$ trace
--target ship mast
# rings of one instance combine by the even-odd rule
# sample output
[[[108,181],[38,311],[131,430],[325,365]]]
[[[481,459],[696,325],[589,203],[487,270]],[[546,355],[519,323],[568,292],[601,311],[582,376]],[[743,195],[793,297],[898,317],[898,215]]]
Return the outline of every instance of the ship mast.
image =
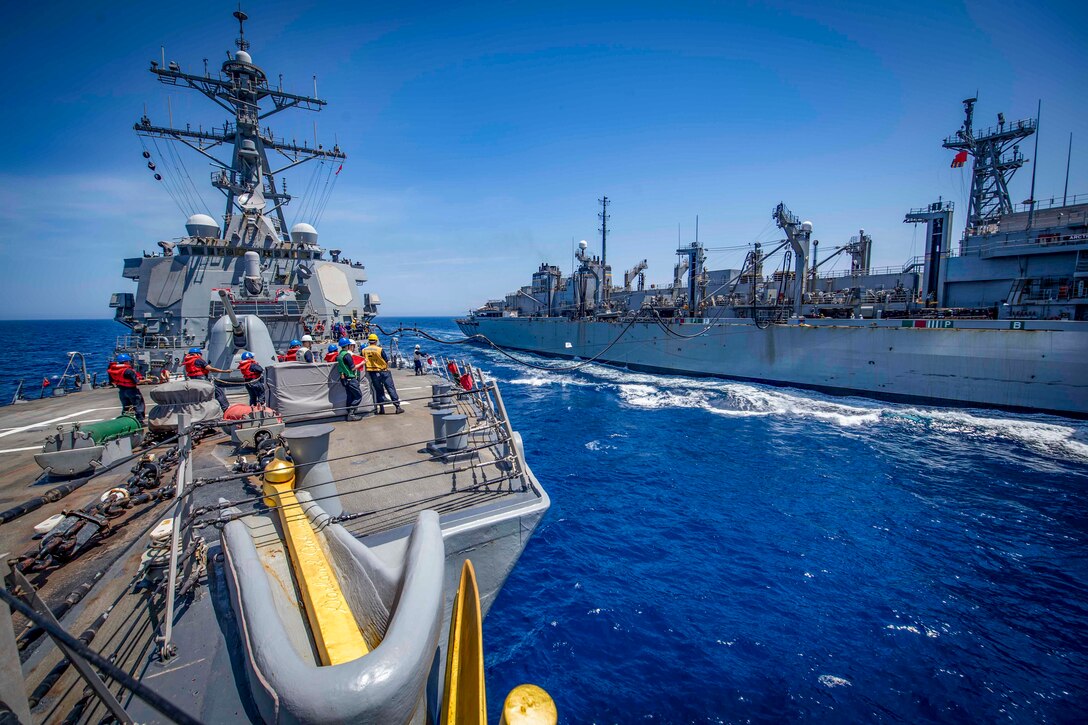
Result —
[[[267,241],[284,242],[289,240],[284,208],[292,199],[284,187],[277,186],[276,177],[289,169],[314,159],[346,159],[345,155],[336,144],[329,150],[318,144],[315,148],[274,138],[270,129],[259,126],[264,119],[289,108],[319,111],[327,102],[316,97],[291,94],[269,87],[265,72],[253,63],[248,50],[250,43],[244,36],[244,23],[249,17],[240,10],[233,13],[239,22],[239,36],[235,42],[238,50],[225,61],[217,77],[185,73],[174,60],[163,68],[153,59],[150,70],[162,83],[197,90],[233,116],[233,121],[211,130],[155,126],[145,114],[133,128],[139,135],[181,142],[209,159],[219,169],[212,172],[211,183],[226,196],[223,238],[232,244],[257,245]],[[230,163],[222,161],[210,152],[219,146],[232,148]],[[270,150],[283,157],[287,163],[274,171],[269,161]],[[261,103],[270,100],[272,105],[262,110]]]
[[[967,218],[968,231],[987,225],[996,223],[1000,216],[1011,213],[1013,209],[1008,190],[1008,183],[1014,172],[1027,161],[1019,152],[1019,142],[1036,132],[1036,122],[1033,118],[1007,124],[1003,113],[998,113],[998,126],[975,132],[973,125],[973,114],[976,97],[963,100],[966,120],[960,130],[943,142],[945,148],[968,154],[973,157],[973,172]],[[953,165],[962,165],[963,158],[957,158]]]

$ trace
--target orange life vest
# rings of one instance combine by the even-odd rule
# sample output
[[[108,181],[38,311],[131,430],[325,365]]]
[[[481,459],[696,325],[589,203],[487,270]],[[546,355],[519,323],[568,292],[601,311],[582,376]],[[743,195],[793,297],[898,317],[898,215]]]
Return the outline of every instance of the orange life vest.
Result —
[[[261,377],[260,373],[253,372],[252,367],[257,362],[251,359],[240,362],[239,368],[245,381],[253,381],[258,379]]]
[[[324,358],[324,362],[336,362],[338,358],[339,354],[338,352],[327,352]]]
[[[297,361],[297,354],[300,349],[299,347],[293,347],[288,349],[287,353],[284,356],[284,361]]]
[[[126,370],[135,369],[128,363],[118,363],[114,362],[109,365],[108,370],[108,374],[111,382],[118,387],[129,388],[133,388],[137,387],[137,382],[133,382],[130,378],[125,375]],[[142,377],[137,371],[136,376],[138,382]]]
[[[184,357],[182,361],[186,375],[190,378],[197,378],[204,377],[208,374],[206,367],[198,367],[195,362],[201,359],[201,355],[194,353],[187,353]]]

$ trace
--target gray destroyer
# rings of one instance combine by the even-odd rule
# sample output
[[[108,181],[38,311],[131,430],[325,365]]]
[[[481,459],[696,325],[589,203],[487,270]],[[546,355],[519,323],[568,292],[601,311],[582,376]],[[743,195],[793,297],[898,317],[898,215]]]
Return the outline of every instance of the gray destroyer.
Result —
[[[501,299],[493,300],[456,322],[466,335],[481,336],[497,346],[558,357],[588,359],[642,371],[715,376],[892,400],[1038,411],[1081,417],[1088,415],[1088,202],[1075,196],[1013,206],[1007,189],[1013,173],[1026,162],[1018,145],[1036,131],[1035,120],[1008,122],[1000,113],[995,127],[974,129],[974,99],[966,99],[964,125],[942,145],[958,152],[953,166],[974,160],[966,230],[957,246],[952,244],[953,203],[941,200],[907,212],[903,222],[925,225],[926,254],[899,267],[876,269],[870,265],[872,238],[863,231],[821,258],[811,222],[802,221],[781,203],[771,214],[786,238],[773,245],[752,244],[741,269],[706,269],[706,249],[698,241],[679,245],[671,284],[645,286],[645,259],[625,272],[622,286],[615,282],[607,258],[608,197],[602,198],[601,255],[592,255],[581,241],[575,271],[566,277],[555,265],[541,264],[529,284]],[[823,274],[819,268],[842,254],[850,258],[850,270]]]
[[[271,85],[264,70],[253,63],[244,34],[217,74],[187,72],[176,61],[151,61],[150,72],[163,84],[199,92],[230,113],[231,119],[214,128],[154,124],[146,114],[133,126],[144,145],[143,155],[149,171],[190,215],[185,224],[185,235],[157,242],[158,248],[124,260],[122,276],[137,283],[135,291],[114,293],[110,302],[116,320],[132,331],[116,340],[116,351],[130,353],[145,373],[176,372],[188,347],[207,344],[216,321],[223,317],[228,304],[267,329],[275,352],[286,351],[289,341],[311,332],[315,338],[331,330],[336,322],[368,321],[376,314],[381,301],[376,293],[361,291],[368,278],[363,263],[346,258],[340,249],[320,247],[314,225],[300,220],[288,229],[286,211],[293,199],[283,173],[308,164],[312,171],[307,188],[318,200],[305,199],[299,217],[318,221],[347,156],[339,146],[278,138],[267,125],[268,118],[291,109],[320,111],[327,101],[314,96],[293,94]],[[208,183],[224,197],[224,212],[219,221],[202,211],[195,184]],[[193,180],[174,145],[182,145],[182,153],[194,152],[213,167],[208,178]]]

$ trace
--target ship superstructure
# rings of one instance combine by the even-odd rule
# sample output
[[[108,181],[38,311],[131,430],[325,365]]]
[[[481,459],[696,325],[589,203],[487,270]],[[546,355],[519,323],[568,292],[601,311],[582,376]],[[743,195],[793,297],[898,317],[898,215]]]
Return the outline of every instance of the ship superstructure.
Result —
[[[315,96],[291,94],[271,85],[265,71],[254,63],[243,29],[247,15],[238,11],[239,31],[235,49],[217,72],[188,73],[176,61],[152,61],[150,70],[163,84],[199,92],[230,114],[230,119],[214,129],[155,125],[146,114],[133,127],[145,142],[144,159],[157,180],[192,202],[197,196],[195,187],[183,194],[190,180],[164,178],[166,164],[179,158],[170,144],[180,144],[213,166],[208,182],[224,196],[225,208],[220,221],[203,212],[188,216],[183,237],[158,242],[158,250],[124,260],[123,276],[138,283],[135,292],[116,292],[110,301],[116,319],[132,331],[117,341],[117,350],[131,353],[146,371],[175,370],[186,348],[206,345],[213,323],[224,315],[228,302],[238,314],[258,316],[270,332],[276,351],[285,349],[289,340],[308,332],[324,332],[337,322],[365,321],[377,314],[379,295],[361,291],[367,277],[363,263],[347,259],[339,249],[324,249],[312,224],[301,221],[288,228],[285,211],[292,200],[282,174],[304,164],[318,165],[309,189],[318,200],[305,206],[317,218],[347,157],[337,144],[331,147],[275,137],[265,120],[288,109],[320,110],[327,102]]]
[[[779,203],[771,214],[784,239],[750,245],[740,268],[707,269],[707,248],[699,240],[679,245],[670,283],[645,285],[645,259],[623,274],[623,286],[611,284],[612,271],[604,257],[591,254],[584,240],[576,253],[577,268],[567,277],[554,265],[542,263],[527,286],[479,308],[458,323],[465,334],[484,336],[497,345],[558,356],[590,359],[652,371],[718,376],[888,398],[1088,414],[1088,323],[1088,198],[1070,197],[1013,204],[1008,188],[1012,176],[1026,161],[1018,145],[1037,130],[1034,119],[1007,122],[1001,113],[994,128],[974,129],[974,98],[964,101],[966,121],[943,145],[957,152],[953,166],[974,160],[967,224],[958,247],[951,243],[954,203],[942,199],[907,212],[904,223],[925,224],[925,255],[892,267],[872,267],[873,238],[863,230],[821,257],[813,226]],[[839,258],[849,258],[849,269],[827,272],[824,265]]]

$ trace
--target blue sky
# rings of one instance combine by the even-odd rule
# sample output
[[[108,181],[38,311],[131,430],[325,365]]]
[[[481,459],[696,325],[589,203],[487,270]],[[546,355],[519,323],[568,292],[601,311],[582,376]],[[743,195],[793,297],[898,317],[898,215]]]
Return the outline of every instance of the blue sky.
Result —
[[[863,228],[874,237],[873,265],[897,264],[922,251],[921,232],[901,223],[905,210],[943,197],[957,202],[956,229],[963,228],[968,171],[949,169],[952,154],[939,144],[962,123],[961,99],[979,93],[975,125],[991,124],[1000,110],[1010,119],[1030,117],[1043,99],[1036,197],[1062,195],[1069,133],[1075,135],[1069,193],[1088,193],[1088,6],[1083,3],[920,2],[890,6],[870,2],[738,3],[321,3],[294,2],[246,7],[253,60],[289,91],[310,93],[316,72],[319,94],[331,103],[322,113],[288,112],[270,119],[276,135],[306,139],[338,140],[349,156],[318,226],[321,242],[365,263],[386,315],[455,314],[525,283],[540,260],[570,268],[571,240],[588,239],[596,249],[597,199],[606,193],[613,201],[609,253],[616,274],[646,257],[651,282],[670,279],[677,235],[690,242],[698,214],[701,242],[714,247],[778,239],[769,214],[780,200],[813,224],[822,250],[830,250]],[[232,2],[18,4],[0,32],[9,103],[0,125],[8,144],[0,165],[0,280],[10,301],[0,318],[107,317],[109,293],[134,289],[121,275],[121,260],[182,234],[185,215],[147,171],[132,126],[146,107],[153,121],[166,124],[168,100],[175,123],[221,124],[223,115],[205,98],[159,85],[146,69],[161,47],[186,70],[217,69],[236,34]],[[213,216],[223,212],[219,194],[206,185],[208,166],[190,151],[184,161]],[[1028,198],[1030,164],[1013,179],[1014,201]],[[303,194],[311,173],[304,166],[287,179],[291,193]],[[711,267],[737,266],[742,252],[710,254]]]

